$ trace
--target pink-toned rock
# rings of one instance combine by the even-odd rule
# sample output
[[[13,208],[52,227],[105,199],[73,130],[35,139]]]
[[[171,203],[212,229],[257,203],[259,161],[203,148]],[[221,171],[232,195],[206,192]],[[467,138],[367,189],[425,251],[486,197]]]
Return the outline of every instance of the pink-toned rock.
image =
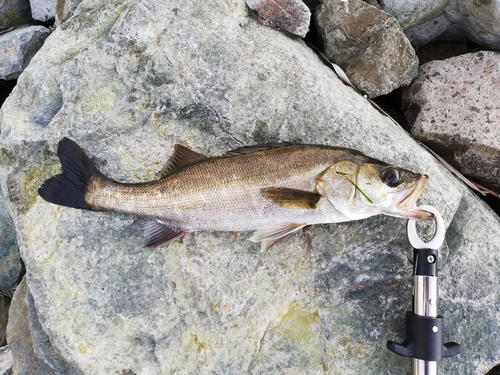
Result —
[[[456,57],[441,61],[433,61],[421,66],[418,77],[403,95],[403,104],[413,136],[427,144],[467,176],[494,189],[500,190],[500,52],[477,52]]]
[[[311,13],[308,7],[300,0],[246,0],[246,4],[253,10],[257,12],[261,17],[272,25],[293,34],[304,38],[308,31],[311,17]]]

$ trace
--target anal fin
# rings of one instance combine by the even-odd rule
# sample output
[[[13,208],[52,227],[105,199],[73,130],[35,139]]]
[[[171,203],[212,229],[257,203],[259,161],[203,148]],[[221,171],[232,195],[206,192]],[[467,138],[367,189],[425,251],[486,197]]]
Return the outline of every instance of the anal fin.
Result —
[[[286,208],[297,209],[312,209],[316,208],[318,202],[322,196],[320,194],[297,189],[276,187],[269,188],[264,188],[260,190],[263,197],[272,202]]]
[[[144,237],[143,246],[148,247],[157,247],[163,244],[174,240],[184,235],[186,232],[176,228],[171,227],[164,223],[158,220],[147,222],[144,228]]]
[[[264,226],[259,228],[255,231],[249,241],[256,242],[262,242],[261,250],[265,250],[282,238],[286,236],[299,230],[308,224],[286,223],[280,224],[275,224]]]

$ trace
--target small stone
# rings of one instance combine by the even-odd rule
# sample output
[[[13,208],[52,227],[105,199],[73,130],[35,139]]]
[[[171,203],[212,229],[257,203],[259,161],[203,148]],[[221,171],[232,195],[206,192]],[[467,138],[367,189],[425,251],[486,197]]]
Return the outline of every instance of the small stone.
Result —
[[[405,30],[435,18],[441,14],[448,0],[440,0],[436,1],[432,0],[381,0],[382,9],[386,12],[392,15],[400,23],[401,27]]]
[[[300,0],[246,0],[246,4],[253,10],[257,12],[259,15],[273,26],[277,27],[297,36],[304,37],[309,30],[309,26],[311,17],[311,13],[308,7]]]
[[[467,0],[450,0],[443,10],[443,14],[422,24],[418,25],[411,29],[407,30],[408,37],[414,46],[422,45],[434,40],[455,41],[463,41],[470,40],[479,45],[495,50],[500,51],[500,12],[497,11],[500,7],[500,0],[483,1]]]
[[[12,373],[12,368],[14,364],[14,360],[9,346],[5,346],[0,348],[0,375],[11,375]]]
[[[55,26],[57,27],[63,22],[72,16],[74,12],[82,0],[56,0],[56,13]]]
[[[0,49],[3,53],[2,59],[0,59],[0,79],[9,80],[16,79],[22,72],[29,63],[36,52],[40,49],[50,32],[48,28],[41,26],[24,26],[4,34],[0,34]]]
[[[33,19],[44,22],[54,19],[56,14],[55,7],[55,0],[28,0],[30,1],[32,17]]]
[[[471,40],[480,45],[488,47],[495,50],[500,51],[500,0],[487,0],[483,1],[471,0],[458,0],[458,7],[460,11],[465,17],[463,27]]]
[[[397,21],[386,13],[359,0],[344,1],[340,0],[327,0],[317,7],[315,14],[319,31],[325,43],[325,54],[333,62],[339,65],[357,88],[371,97],[387,94],[399,87],[409,85],[418,72],[418,59],[408,40],[402,31]]]
[[[500,108],[497,101],[500,82],[500,53],[484,51],[451,58],[441,61],[431,61],[420,68],[418,77],[404,93],[403,102],[412,135],[430,146],[464,174],[472,179],[493,189],[500,190],[500,130],[498,126],[500,122]]]
[[[30,4],[29,0],[0,0],[0,29],[3,28],[25,24],[31,22],[31,15]]]

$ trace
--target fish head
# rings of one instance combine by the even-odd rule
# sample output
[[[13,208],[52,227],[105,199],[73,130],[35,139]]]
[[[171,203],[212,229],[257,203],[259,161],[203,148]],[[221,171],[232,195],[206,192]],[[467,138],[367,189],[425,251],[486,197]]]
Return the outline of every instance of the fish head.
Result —
[[[419,209],[415,204],[421,194],[428,180],[428,175],[414,173],[405,169],[389,165],[367,157],[365,161],[353,160],[345,160],[331,166],[318,180],[318,191],[327,198],[330,203],[347,218],[353,220],[366,218],[373,215],[382,214],[403,218],[409,218],[417,220],[432,220],[435,216],[427,211]]]

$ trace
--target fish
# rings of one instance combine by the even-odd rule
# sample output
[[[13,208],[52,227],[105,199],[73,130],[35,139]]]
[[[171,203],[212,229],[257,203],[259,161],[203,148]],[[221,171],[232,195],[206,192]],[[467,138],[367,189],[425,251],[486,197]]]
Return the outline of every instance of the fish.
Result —
[[[174,145],[174,152],[160,172],[157,180],[135,183],[118,182],[100,172],[79,145],[67,137],[58,142],[57,151],[63,173],[50,177],[38,188],[38,193],[46,201],[57,205],[96,211],[111,211],[139,216],[148,220],[144,228],[144,247],[157,247],[192,232],[203,231],[254,231],[250,241],[260,242],[263,251],[284,237],[309,225],[345,222],[362,219],[381,214],[407,219],[433,220],[433,214],[417,207],[416,203],[428,180],[428,176],[390,165],[352,149],[322,145],[284,143],[247,146],[232,150],[221,156],[208,157],[179,144]]]

